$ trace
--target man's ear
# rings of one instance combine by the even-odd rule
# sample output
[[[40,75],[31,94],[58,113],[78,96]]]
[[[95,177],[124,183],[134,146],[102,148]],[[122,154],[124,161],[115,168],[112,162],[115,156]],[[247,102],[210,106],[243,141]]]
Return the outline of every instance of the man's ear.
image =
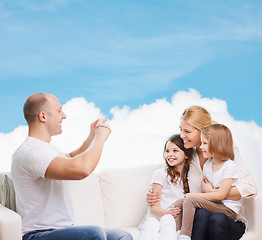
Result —
[[[40,114],[39,112],[38,117],[41,122],[45,122],[46,120],[47,115],[46,114],[44,111],[40,111]]]

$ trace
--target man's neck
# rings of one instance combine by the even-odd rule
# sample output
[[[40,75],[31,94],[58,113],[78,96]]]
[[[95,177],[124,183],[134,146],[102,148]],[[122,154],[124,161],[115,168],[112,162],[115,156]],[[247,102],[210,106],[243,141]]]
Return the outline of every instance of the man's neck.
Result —
[[[28,136],[33,137],[40,140],[50,143],[51,141],[51,136],[48,134],[42,129],[35,129],[31,127],[31,129],[29,126],[29,131]]]

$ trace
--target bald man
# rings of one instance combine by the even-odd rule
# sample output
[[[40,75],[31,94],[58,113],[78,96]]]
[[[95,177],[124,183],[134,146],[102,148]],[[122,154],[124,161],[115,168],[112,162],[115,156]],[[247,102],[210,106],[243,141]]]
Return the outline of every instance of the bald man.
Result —
[[[78,227],[74,226],[73,217],[73,209],[67,180],[80,180],[86,178],[96,167],[100,159],[104,144],[111,132],[110,127],[104,122],[108,119],[99,119],[91,124],[89,135],[82,145],[74,151],[67,154],[61,152],[50,143],[52,136],[57,135],[62,133],[61,123],[66,117],[59,100],[53,95],[48,93],[37,93],[28,97],[24,105],[24,116],[28,124],[29,129],[28,136],[22,145],[13,153],[11,172],[16,194],[17,212],[21,215],[22,223],[23,240],[86,240],[96,239],[99,240],[132,240],[132,236],[127,232],[120,230],[106,230],[96,226],[84,226]]]

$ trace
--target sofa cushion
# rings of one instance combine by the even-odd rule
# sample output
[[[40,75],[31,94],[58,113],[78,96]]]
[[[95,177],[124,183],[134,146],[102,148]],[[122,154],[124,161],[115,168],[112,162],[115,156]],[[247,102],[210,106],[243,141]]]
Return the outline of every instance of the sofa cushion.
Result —
[[[14,211],[16,211],[16,207],[15,194],[13,183],[10,177],[6,174],[3,177],[2,183],[1,186],[1,204],[6,207]]]
[[[131,227],[137,227],[143,218],[146,213],[148,207],[146,201],[146,194],[148,191],[150,186],[149,184],[154,170],[161,167],[163,165],[153,165],[149,166],[139,167],[119,169],[105,170],[99,174],[104,206],[105,214],[105,221],[106,227],[116,227],[120,228]]]
[[[103,206],[102,197],[99,180],[98,173],[94,172],[86,178],[82,180],[70,181],[70,189],[72,197],[74,212],[75,217],[74,217],[76,225],[95,225],[104,226],[105,222]]]

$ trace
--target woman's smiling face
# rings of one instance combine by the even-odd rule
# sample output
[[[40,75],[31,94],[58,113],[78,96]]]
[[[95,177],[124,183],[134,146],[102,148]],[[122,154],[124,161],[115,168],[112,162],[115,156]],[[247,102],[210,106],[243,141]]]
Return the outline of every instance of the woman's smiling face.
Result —
[[[184,147],[188,149],[194,147],[199,148],[201,144],[201,132],[197,129],[183,120],[181,120],[180,125],[180,137],[183,139],[184,143]]]

